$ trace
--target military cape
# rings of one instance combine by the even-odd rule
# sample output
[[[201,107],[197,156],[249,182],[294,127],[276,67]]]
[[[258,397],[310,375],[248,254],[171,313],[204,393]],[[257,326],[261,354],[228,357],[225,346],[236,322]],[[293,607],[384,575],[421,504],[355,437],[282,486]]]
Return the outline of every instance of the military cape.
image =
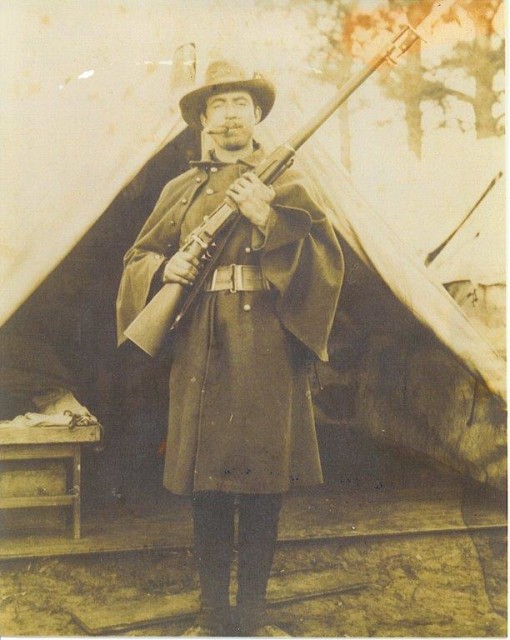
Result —
[[[259,265],[271,287],[271,291],[201,292],[193,308],[173,336],[173,361],[170,374],[169,427],[163,484],[172,491],[183,495],[207,489],[243,493],[270,493],[287,491],[290,487],[320,483],[322,479],[308,375],[310,356],[327,360],[327,343],[340,293],[344,267],[341,249],[326,215],[297,171],[288,169],[274,184],[276,194],[265,239],[244,217],[237,226],[219,258],[218,265],[241,264]],[[176,252],[189,232],[223,200],[225,190],[241,173],[254,167],[260,161],[261,151],[235,164],[199,162],[192,169],[168,183],[136,241],[125,257],[125,267],[117,300],[119,343],[125,340],[123,331],[142,309],[159,283],[164,262]]]

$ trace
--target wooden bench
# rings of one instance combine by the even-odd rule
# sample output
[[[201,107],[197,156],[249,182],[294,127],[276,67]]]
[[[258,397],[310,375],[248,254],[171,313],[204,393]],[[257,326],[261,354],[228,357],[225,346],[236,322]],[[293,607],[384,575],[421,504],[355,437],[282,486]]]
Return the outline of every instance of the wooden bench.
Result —
[[[0,424],[0,461],[11,461],[6,465],[2,464],[2,481],[0,485],[0,509],[21,509],[37,507],[55,507],[72,506],[74,539],[80,538],[81,454],[82,444],[98,442],[101,438],[101,429],[99,425],[69,427],[70,426],[12,426]],[[35,470],[31,470],[33,476],[35,471],[36,484],[29,487],[27,494],[23,485],[31,483],[15,482],[26,467],[28,461],[40,461],[40,465],[35,464]],[[47,464],[48,460],[62,461],[62,479],[55,479],[50,477]]]

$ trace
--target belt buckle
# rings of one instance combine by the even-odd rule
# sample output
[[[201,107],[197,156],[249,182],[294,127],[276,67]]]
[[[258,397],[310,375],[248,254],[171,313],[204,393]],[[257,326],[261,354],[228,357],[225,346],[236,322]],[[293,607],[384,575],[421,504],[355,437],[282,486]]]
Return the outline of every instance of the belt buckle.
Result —
[[[230,293],[236,293],[241,287],[241,290],[243,285],[242,270],[242,265],[232,264],[230,265],[231,271],[231,282]]]

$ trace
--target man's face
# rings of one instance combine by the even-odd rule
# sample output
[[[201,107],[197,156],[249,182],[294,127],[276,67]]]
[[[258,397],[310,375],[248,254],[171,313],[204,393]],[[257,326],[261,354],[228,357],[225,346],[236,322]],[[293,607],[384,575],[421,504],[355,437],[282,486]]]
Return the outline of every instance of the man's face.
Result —
[[[251,144],[255,125],[260,121],[261,111],[259,107],[254,105],[251,95],[245,91],[230,91],[223,93],[216,94],[207,99],[205,113],[201,117],[204,129],[218,132],[212,134],[214,140],[220,147],[229,151],[235,151],[243,149]]]

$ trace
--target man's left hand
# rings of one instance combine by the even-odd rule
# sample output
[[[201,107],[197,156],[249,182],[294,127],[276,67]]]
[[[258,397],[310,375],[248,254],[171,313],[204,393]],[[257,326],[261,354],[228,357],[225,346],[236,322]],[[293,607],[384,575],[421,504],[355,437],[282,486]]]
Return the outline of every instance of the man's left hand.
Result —
[[[250,222],[264,232],[266,227],[271,209],[271,203],[275,197],[275,193],[273,188],[264,184],[253,172],[247,172],[232,184],[226,192],[226,195],[232,199],[239,209],[240,213],[246,217]]]

